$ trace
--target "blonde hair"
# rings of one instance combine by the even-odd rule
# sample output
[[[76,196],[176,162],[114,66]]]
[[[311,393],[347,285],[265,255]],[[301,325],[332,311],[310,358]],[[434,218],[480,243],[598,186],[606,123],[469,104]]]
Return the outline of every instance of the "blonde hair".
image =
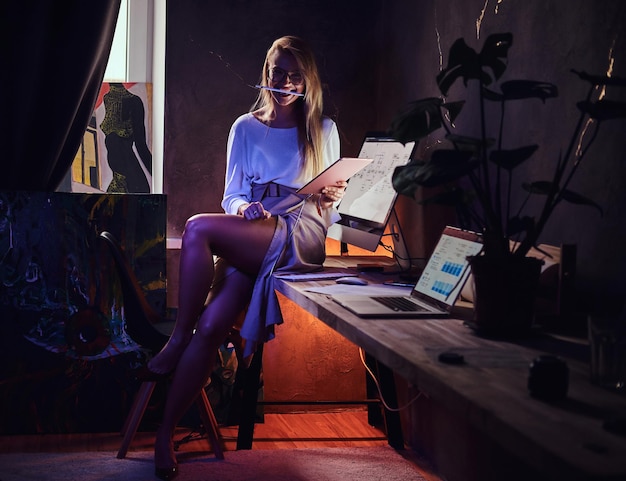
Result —
[[[295,36],[284,36],[274,41],[266,55],[261,76],[261,85],[269,85],[269,59],[275,52],[286,52],[293,55],[305,80],[305,94],[303,98],[298,100],[298,109],[296,110],[299,142],[304,160],[304,164],[301,178],[309,179],[324,169],[322,128],[323,94],[321,82],[314,53],[305,41]],[[261,89],[252,110],[263,108],[269,112],[271,117],[274,113],[274,105],[270,91]]]

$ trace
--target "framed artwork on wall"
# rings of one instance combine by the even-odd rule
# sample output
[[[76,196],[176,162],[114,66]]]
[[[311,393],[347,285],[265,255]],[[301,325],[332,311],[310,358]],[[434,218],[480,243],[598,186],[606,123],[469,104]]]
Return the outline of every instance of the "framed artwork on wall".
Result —
[[[103,83],[96,103],[93,115],[71,167],[69,189],[73,192],[150,193],[152,189],[152,83]]]

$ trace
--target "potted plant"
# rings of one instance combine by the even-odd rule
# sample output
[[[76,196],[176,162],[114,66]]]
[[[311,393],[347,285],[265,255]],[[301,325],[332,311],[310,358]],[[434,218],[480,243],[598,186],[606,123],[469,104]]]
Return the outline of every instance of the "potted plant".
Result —
[[[416,190],[421,187],[438,187],[437,194],[419,202],[426,205],[436,203],[455,206],[461,227],[482,231],[484,242],[483,253],[470,260],[475,286],[475,323],[478,328],[501,330],[508,333],[528,330],[532,321],[532,305],[542,262],[526,255],[536,246],[543,229],[561,201],[594,207],[602,214],[601,207],[586,197],[570,190],[569,185],[594,140],[603,121],[626,117],[626,103],[592,98],[596,88],[606,86],[626,86],[626,80],[571,71],[581,80],[589,83],[589,93],[585,99],[577,103],[580,114],[566,149],[554,162],[554,167],[550,177],[520,185],[526,195],[521,205],[512,205],[516,168],[534,157],[538,145],[508,147],[504,145],[506,106],[511,102],[539,100],[544,101],[558,96],[557,86],[549,83],[529,80],[512,80],[500,81],[507,68],[507,56],[513,41],[512,33],[500,33],[488,36],[481,51],[477,52],[460,39],[455,41],[449,52],[448,65],[435,77],[442,96],[413,101],[393,120],[390,131],[394,137],[403,142],[423,140],[439,129],[444,129],[447,147],[434,149],[428,159],[414,157],[407,165],[396,169],[392,178],[394,189],[399,193],[415,198]],[[477,103],[475,123],[479,134],[472,137],[455,132],[454,124],[467,100],[451,101],[446,98],[452,85],[462,79],[468,96]],[[527,213],[525,209],[531,196],[541,196],[539,212]],[[488,115],[488,108],[499,107],[497,115]],[[489,132],[498,132],[494,139]]]

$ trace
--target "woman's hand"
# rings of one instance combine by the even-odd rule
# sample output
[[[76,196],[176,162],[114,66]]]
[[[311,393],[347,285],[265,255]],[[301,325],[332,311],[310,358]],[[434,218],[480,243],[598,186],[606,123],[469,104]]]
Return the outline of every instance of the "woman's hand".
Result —
[[[271,213],[265,210],[263,206],[260,202],[251,202],[253,203],[244,204],[238,208],[238,213],[248,220],[267,219],[271,217]]]
[[[327,186],[322,189],[322,193],[320,197],[320,206],[323,208],[329,208],[335,203],[342,199],[347,185],[347,181],[339,181],[334,185]]]

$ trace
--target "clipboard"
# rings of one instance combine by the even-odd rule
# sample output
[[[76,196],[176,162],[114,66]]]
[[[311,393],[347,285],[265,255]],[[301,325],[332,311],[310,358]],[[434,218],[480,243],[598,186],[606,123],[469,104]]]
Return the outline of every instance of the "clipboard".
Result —
[[[300,194],[315,194],[320,193],[325,186],[333,185],[342,180],[346,181],[352,176],[374,160],[373,159],[361,158],[355,158],[343,157],[333,163],[309,182],[296,191]]]

